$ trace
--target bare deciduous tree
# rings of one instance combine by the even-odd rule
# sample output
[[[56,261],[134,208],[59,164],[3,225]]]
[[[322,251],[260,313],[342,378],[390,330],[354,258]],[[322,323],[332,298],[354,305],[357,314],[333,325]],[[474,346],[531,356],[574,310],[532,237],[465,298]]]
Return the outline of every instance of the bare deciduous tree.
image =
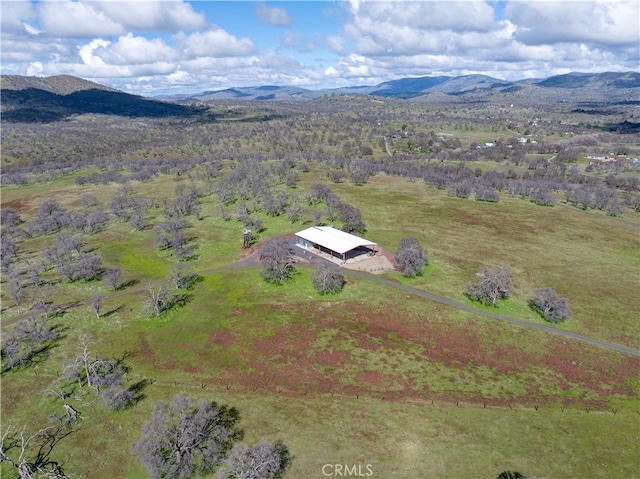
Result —
[[[0,211],[0,224],[4,227],[9,227],[16,226],[22,223],[22,219],[19,214],[8,208],[2,208]]]
[[[28,364],[34,360],[36,356],[40,355],[45,352],[50,344],[57,336],[55,330],[48,322],[48,316],[35,315],[21,320],[7,333],[3,334],[1,350],[3,359],[5,363],[4,369],[8,370],[18,366],[23,366]]]
[[[567,298],[560,297],[551,287],[545,287],[535,290],[535,295],[529,302],[530,307],[538,312],[547,320],[551,322],[562,322],[570,318],[573,315],[568,306],[568,302]]]
[[[428,262],[428,254],[426,249],[421,246],[418,239],[414,237],[405,237],[401,239],[395,258],[400,271],[405,277],[410,277],[422,275],[424,267]]]
[[[4,235],[5,231],[3,228],[3,236],[2,241],[0,244],[0,265],[4,268],[8,268],[16,258],[17,248],[16,242],[9,238]]]
[[[340,268],[330,263],[325,263],[323,262],[317,266],[311,277],[312,284],[317,292],[321,294],[335,294],[341,291],[345,283],[344,275],[340,269]]]
[[[92,253],[85,253],[78,257],[71,263],[63,266],[59,268],[59,274],[62,280],[73,282],[83,279],[88,280],[94,279],[100,273],[101,269],[102,258]]]
[[[93,312],[95,313],[97,318],[101,317],[100,316],[100,312],[102,307],[102,303],[104,299],[101,295],[97,294],[95,294],[91,297],[90,302],[90,304]]]
[[[65,413],[60,416],[54,415],[50,417],[52,425],[40,429],[32,435],[27,435],[25,426],[20,432],[13,431],[11,425],[5,429],[0,441],[0,462],[4,462],[14,469],[20,479],[65,479],[69,477],[64,472],[61,463],[51,459],[51,453],[60,440],[72,433],[81,420],[79,414],[72,407],[65,405]]]
[[[7,274],[6,290],[9,295],[13,300],[16,306],[20,306],[24,298],[25,292],[22,283],[20,279],[20,273],[16,268],[12,267],[8,269]]]
[[[107,408],[112,409],[118,409],[126,407],[134,400],[135,392],[125,387],[127,372],[121,360],[93,357],[89,347],[91,343],[86,339],[82,339],[80,347],[81,351],[74,361],[63,368],[61,376],[79,388],[86,386],[96,392]],[[56,382],[52,387],[54,392]]]
[[[147,292],[149,296],[149,301],[146,306],[151,312],[154,316],[159,317],[162,312],[167,309],[168,300],[169,294],[167,290],[164,286],[159,286],[155,287],[150,285],[147,289]]]
[[[151,315],[158,317],[164,312],[181,303],[186,301],[186,297],[183,293],[171,292],[166,285],[159,285],[157,286],[149,285],[146,290],[148,294],[148,301],[143,305],[143,309],[147,311]]]
[[[236,444],[226,457],[223,464],[217,474],[217,479],[277,479],[282,478],[286,470],[290,465],[293,459],[286,445],[281,441],[277,441],[272,444],[262,440],[252,447],[242,443]]]
[[[340,214],[339,218],[344,224],[344,229],[348,232],[359,232],[363,233],[366,229],[366,224],[363,222],[360,211],[359,209],[351,205],[346,203],[342,203],[339,208],[340,208]]]
[[[107,267],[102,276],[104,283],[112,289],[115,290],[119,289],[122,285],[123,277],[123,270],[119,267]]]
[[[221,462],[236,441],[243,439],[243,431],[236,427],[240,417],[237,409],[212,402],[202,401],[198,405],[194,399],[184,394],[177,394],[170,404],[163,401],[156,403],[151,420],[143,425],[142,437],[131,445],[131,452],[138,456],[138,461],[146,467],[151,478],[190,478],[197,474],[211,473]]]
[[[198,279],[198,275],[195,274],[191,268],[184,264],[178,263],[171,266],[171,281],[176,289],[187,289],[191,288]]]
[[[476,274],[476,283],[473,285],[467,284],[467,293],[470,298],[474,300],[480,301],[488,305],[496,306],[499,299],[507,298],[513,290],[513,284],[510,277],[510,270],[508,266],[503,264],[499,267],[495,268],[482,267]]]
[[[295,271],[290,242],[285,238],[280,237],[269,240],[260,253],[260,260],[262,261],[263,269],[261,275],[266,281],[277,284],[280,284],[290,279]]]
[[[358,185],[362,185],[368,182],[369,176],[370,176],[368,172],[361,169],[356,169],[358,170],[354,170],[351,174],[351,180],[354,184]]]

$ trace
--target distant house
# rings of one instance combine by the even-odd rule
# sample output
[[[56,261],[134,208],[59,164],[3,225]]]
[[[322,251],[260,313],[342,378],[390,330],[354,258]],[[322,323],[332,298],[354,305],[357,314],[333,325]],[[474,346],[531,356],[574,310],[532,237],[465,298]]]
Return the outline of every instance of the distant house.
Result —
[[[295,234],[297,246],[314,253],[334,259],[341,260],[344,264],[348,260],[363,256],[372,255],[376,253],[377,244],[365,239],[339,230],[329,226],[312,226]]]

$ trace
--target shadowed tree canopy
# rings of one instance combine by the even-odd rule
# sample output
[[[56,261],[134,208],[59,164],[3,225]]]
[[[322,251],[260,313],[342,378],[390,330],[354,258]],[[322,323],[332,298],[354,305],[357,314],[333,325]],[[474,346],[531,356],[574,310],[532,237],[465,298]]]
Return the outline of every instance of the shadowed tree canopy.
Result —
[[[499,474],[496,478],[497,479],[527,479],[525,476],[520,473],[516,471],[503,471],[503,472]]]
[[[529,306],[540,313],[545,319],[551,322],[563,322],[572,316],[572,313],[569,308],[567,298],[561,298],[551,287],[543,287],[545,288],[536,289],[534,298],[529,301]]]
[[[235,442],[242,440],[244,432],[236,427],[240,417],[237,409],[212,402],[202,401],[198,405],[194,399],[184,394],[177,394],[170,404],[160,400],[154,407],[152,419],[143,426],[142,437],[131,445],[131,452],[138,456],[138,461],[146,467],[151,478],[181,479],[212,472],[222,461]]]
[[[292,247],[289,241],[283,237],[277,237],[268,241],[261,251],[260,258],[262,262],[263,268],[261,275],[266,281],[276,284],[281,284],[291,279],[295,270],[293,260]]]
[[[312,273],[311,278],[312,283],[316,291],[321,294],[335,294],[341,291],[345,283],[344,275],[338,266],[328,263],[322,263],[317,266],[315,271]]]
[[[20,122],[51,122],[61,120],[72,115],[91,113],[132,117],[193,117],[204,113],[202,109],[149,99],[119,91],[96,88],[83,90],[61,95],[35,87],[18,90],[0,89],[2,104],[11,109],[3,113],[3,121]]]

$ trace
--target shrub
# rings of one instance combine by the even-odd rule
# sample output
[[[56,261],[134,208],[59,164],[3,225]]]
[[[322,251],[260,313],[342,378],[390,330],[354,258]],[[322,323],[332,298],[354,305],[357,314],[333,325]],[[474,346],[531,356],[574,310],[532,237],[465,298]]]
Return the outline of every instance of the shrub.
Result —
[[[529,302],[530,307],[538,312],[547,320],[555,323],[564,321],[571,317],[572,313],[568,306],[568,302],[566,298],[561,298],[551,287],[545,287],[535,290],[535,296]]]

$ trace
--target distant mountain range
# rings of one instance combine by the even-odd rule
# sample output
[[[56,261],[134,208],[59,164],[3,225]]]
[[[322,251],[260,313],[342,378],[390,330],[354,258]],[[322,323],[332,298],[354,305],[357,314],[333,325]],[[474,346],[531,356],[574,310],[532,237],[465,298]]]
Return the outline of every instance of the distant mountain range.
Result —
[[[444,102],[515,101],[542,99],[557,102],[619,102],[640,100],[640,73],[635,72],[601,73],[595,74],[573,73],[541,79],[513,81],[500,80],[484,75],[470,75],[454,77],[442,76],[398,79],[371,86],[357,86],[334,89],[314,90],[285,86],[269,86],[241,87],[210,91],[194,94],[180,94],[156,97],[176,101],[247,100],[309,100],[329,95],[358,94],[384,98],[410,99],[418,101]]]
[[[92,113],[137,117],[192,116],[202,114],[205,108],[191,106],[218,100],[285,101],[307,101],[330,97],[357,95],[383,99],[401,99],[418,102],[439,103],[490,103],[536,105],[551,104],[640,103],[640,72],[608,73],[593,74],[573,73],[541,79],[506,81],[483,75],[470,75],[454,77],[441,76],[399,79],[372,86],[356,86],[333,89],[315,90],[286,86],[271,86],[241,87],[207,91],[194,94],[179,94],[149,98],[129,94],[83,79],[66,75],[47,77],[31,77],[7,75],[0,76],[0,110],[4,121],[48,122],[65,118],[75,114]]]

